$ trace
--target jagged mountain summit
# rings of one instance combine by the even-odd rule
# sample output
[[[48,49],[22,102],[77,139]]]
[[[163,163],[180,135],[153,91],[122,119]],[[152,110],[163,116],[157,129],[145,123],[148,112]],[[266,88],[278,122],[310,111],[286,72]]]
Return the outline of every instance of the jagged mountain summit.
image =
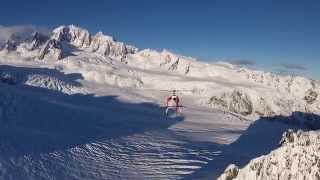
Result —
[[[70,25],[71,26],[61,26],[53,30],[53,33],[50,39],[44,46],[41,50],[39,57],[41,59],[43,59],[45,55],[50,54],[52,50],[58,60],[68,55],[72,47],[81,49],[85,49],[91,52],[96,52],[100,54],[105,56],[118,57],[122,57],[128,54],[137,52],[137,48],[125,44],[121,42],[116,42],[112,37],[104,35],[103,33],[99,32],[95,35],[91,36],[87,30]]]
[[[76,51],[78,49],[82,50],[86,50],[89,52],[95,52],[105,56],[120,57],[127,55],[125,54],[133,53],[137,52],[137,48],[125,44],[121,42],[118,42],[111,37],[99,32],[95,35],[91,35],[87,30],[77,27],[73,25],[68,26],[60,26],[53,30],[50,37],[46,37],[38,32],[35,32],[30,38],[26,39],[19,39],[16,37],[11,37],[5,44],[2,50],[8,52],[17,50],[22,56],[27,55],[26,51],[27,52],[36,52],[37,56],[36,57],[41,60],[48,56],[50,56],[56,59],[61,59],[67,56],[72,54],[72,51]]]
[[[58,67],[63,70],[83,73],[85,80],[93,81],[119,87],[131,87],[143,89],[187,89],[192,91],[184,94],[194,96],[196,104],[234,113],[253,119],[259,116],[287,115],[294,111],[309,112],[320,112],[319,87],[319,82],[298,76],[282,76],[272,73],[253,70],[223,62],[207,63],[199,61],[194,58],[176,54],[166,50],[160,52],[149,49],[139,50],[133,46],[117,41],[112,37],[99,32],[93,36],[87,30],[73,25],[56,27],[49,37],[36,32],[31,37],[24,39],[13,37],[6,43],[0,52],[2,61],[37,63]]]

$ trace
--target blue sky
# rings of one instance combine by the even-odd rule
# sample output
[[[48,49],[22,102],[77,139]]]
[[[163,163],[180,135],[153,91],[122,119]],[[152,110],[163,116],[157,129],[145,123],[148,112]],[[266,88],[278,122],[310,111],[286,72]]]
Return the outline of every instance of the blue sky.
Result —
[[[272,71],[293,72],[320,80],[320,22],[320,1],[316,0],[216,0],[185,1],[181,0],[152,0],[111,0],[71,1],[55,0],[48,1],[42,0],[17,1],[13,0],[9,1],[1,1],[0,25],[4,26],[23,25],[27,24],[51,28],[64,24],[74,24],[85,28],[94,33],[100,30],[106,34],[113,35],[117,39],[134,45],[141,49],[148,48],[161,50],[165,48],[181,54],[195,57],[206,61],[225,60],[255,64],[253,67]]]

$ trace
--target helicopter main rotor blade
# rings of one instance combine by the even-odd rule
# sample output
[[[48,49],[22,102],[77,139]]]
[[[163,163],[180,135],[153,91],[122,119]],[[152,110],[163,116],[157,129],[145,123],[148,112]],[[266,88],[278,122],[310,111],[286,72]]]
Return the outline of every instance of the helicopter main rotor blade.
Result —
[[[168,92],[172,92],[174,91],[179,92],[183,92],[181,91],[186,92],[191,92],[195,90],[184,90],[174,89],[170,90],[158,89],[141,89],[144,90],[157,91]]]

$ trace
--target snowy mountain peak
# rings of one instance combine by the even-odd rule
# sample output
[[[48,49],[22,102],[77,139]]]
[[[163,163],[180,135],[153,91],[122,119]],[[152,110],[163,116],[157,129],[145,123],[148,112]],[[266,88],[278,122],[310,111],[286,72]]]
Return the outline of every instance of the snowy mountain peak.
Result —
[[[2,51],[4,55],[18,55],[18,59],[27,59],[29,63],[32,60],[43,60],[43,64],[49,61],[55,63],[63,63],[55,61],[62,58],[70,63],[80,63],[73,65],[76,67],[81,66],[80,70],[87,71],[84,75],[88,80],[93,80],[99,83],[103,83],[120,86],[131,87],[138,87],[147,86],[156,89],[188,89],[193,95],[198,97],[195,103],[212,108],[243,115],[253,119],[259,116],[267,116],[280,114],[285,115],[289,114],[294,111],[309,112],[320,112],[320,87],[319,83],[302,77],[290,76],[282,76],[272,73],[248,69],[224,62],[210,63],[201,62],[194,58],[180,55],[165,49],[161,51],[146,49],[140,51],[135,47],[116,40],[112,37],[99,32],[92,36],[88,30],[72,25],[67,26],[63,25],[54,29],[50,37],[44,36],[38,33],[34,33],[32,37],[20,44],[18,37],[17,40],[8,41]],[[98,65],[94,70],[101,69],[101,72],[91,72],[90,68],[83,70],[83,68]]]
[[[77,27],[73,25],[68,25],[70,26],[61,26],[53,30],[52,36],[51,39],[54,39],[58,41],[65,41],[70,43],[75,46],[79,48],[82,47],[88,47],[90,44],[90,33],[86,30],[79,27]]]
[[[102,32],[101,31],[97,32],[94,36],[96,38],[100,38],[106,41],[117,41],[111,36],[106,35]]]
[[[61,59],[70,55],[79,50],[91,53],[96,53],[108,57],[124,57],[128,54],[132,54],[137,52],[138,50],[135,46],[126,45],[125,43],[116,41],[113,37],[105,35],[101,32],[99,32],[95,35],[91,35],[88,30],[78,27],[74,25],[63,25],[53,29],[51,36],[47,38],[47,37],[37,32],[33,33],[31,37],[24,39],[18,38],[10,38],[4,45],[1,49],[2,52],[8,53],[12,51],[16,51],[23,56],[30,58],[37,58],[41,60],[47,57],[49,58],[53,57],[56,59]]]
[[[138,49],[132,46],[124,44],[123,42],[117,42],[113,37],[105,35],[101,32],[98,32],[96,35],[92,36],[91,41],[90,48],[92,52],[97,52],[100,54],[106,55],[107,56],[118,57],[122,57],[127,55],[128,54],[133,54],[137,52],[139,50]]]

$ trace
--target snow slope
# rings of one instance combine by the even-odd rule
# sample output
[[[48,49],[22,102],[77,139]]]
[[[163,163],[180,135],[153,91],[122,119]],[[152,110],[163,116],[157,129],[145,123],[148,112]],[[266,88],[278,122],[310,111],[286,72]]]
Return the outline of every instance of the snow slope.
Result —
[[[267,155],[256,158],[251,161],[244,168],[240,169],[234,165],[230,165],[225,171],[218,179],[220,180],[229,179],[241,180],[254,179],[314,179],[319,179],[320,177],[319,160],[320,156],[319,147],[320,143],[319,142],[320,136],[319,132],[314,131],[304,132],[300,131],[294,132],[291,130],[283,134],[284,136],[280,143],[281,143],[281,147],[278,148]]]
[[[237,142],[252,121],[264,116],[289,115],[294,111],[320,113],[319,83],[302,77],[282,76],[266,72],[251,70],[222,62],[209,64],[165,50],[160,52],[148,49],[140,50],[101,33],[92,35],[85,29],[71,25],[55,28],[49,38],[36,32],[26,39],[9,39],[0,51],[0,96],[1,100],[0,109],[1,136],[0,179],[163,179],[175,179],[184,178],[216,160],[225,160],[227,146]],[[158,90],[173,90],[171,89],[188,90],[178,92],[185,108],[181,117],[172,117],[166,122],[163,117],[163,102],[168,92]],[[217,175],[231,159],[215,169]],[[240,153],[234,153],[234,157],[243,155]],[[277,134],[285,130],[287,127],[280,130]],[[247,155],[246,160],[253,157]]]

